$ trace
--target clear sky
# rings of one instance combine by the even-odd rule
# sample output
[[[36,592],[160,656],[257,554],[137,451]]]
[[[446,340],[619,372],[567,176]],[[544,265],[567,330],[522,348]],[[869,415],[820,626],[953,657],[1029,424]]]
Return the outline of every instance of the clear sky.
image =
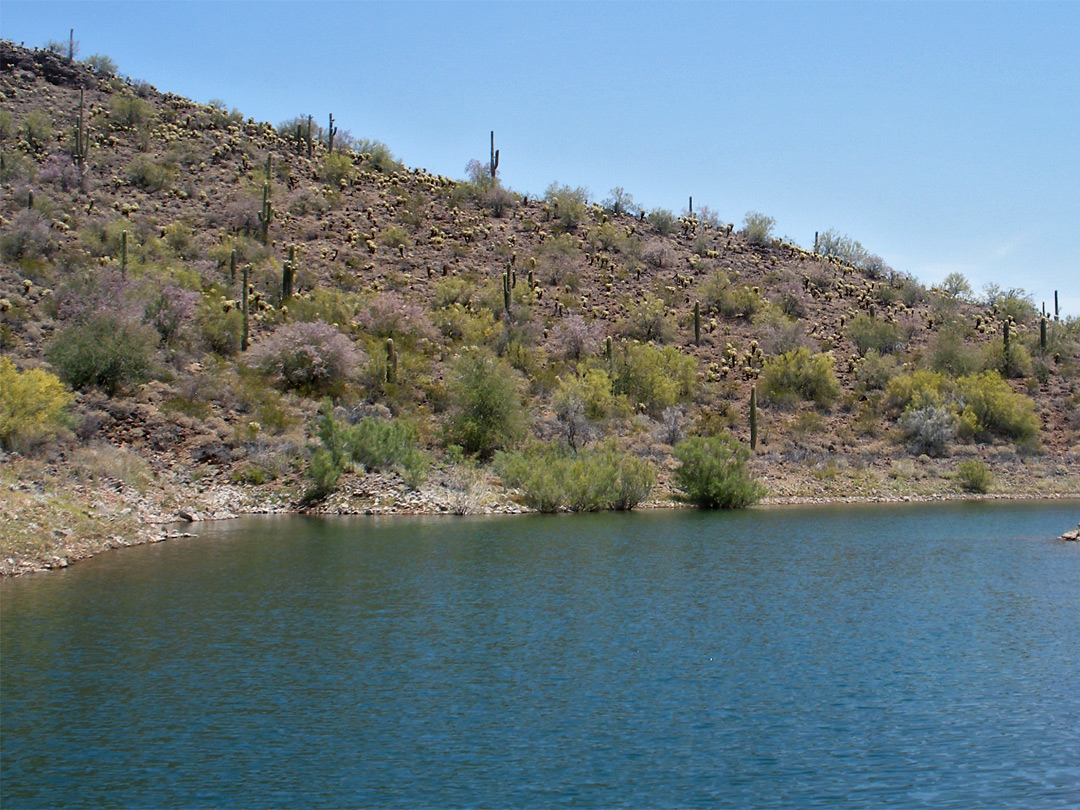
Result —
[[[777,233],[810,248],[815,232],[835,228],[928,285],[962,271],[978,292],[987,283],[1023,288],[1049,307],[1058,288],[1064,312],[1080,315],[1080,2],[1041,3],[561,2],[28,2],[0,2],[0,37],[32,45],[66,39],[73,26],[83,56],[109,55],[126,75],[203,102],[219,98],[248,116],[275,123],[308,112],[360,137],[382,140],[405,164],[460,178],[470,158],[487,159],[490,130],[495,129],[502,181],[514,190],[539,194],[553,181],[587,188],[597,201],[621,185],[643,206],[684,210],[690,196],[738,225],[750,209],[775,217]]]

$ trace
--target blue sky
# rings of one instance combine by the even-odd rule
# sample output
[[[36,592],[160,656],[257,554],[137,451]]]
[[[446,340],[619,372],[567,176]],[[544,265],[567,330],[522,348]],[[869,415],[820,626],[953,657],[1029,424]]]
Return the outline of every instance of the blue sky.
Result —
[[[323,122],[331,111],[342,130],[385,142],[406,164],[461,178],[469,158],[487,158],[489,130],[495,129],[503,182],[515,190],[539,194],[553,181],[587,188],[597,201],[621,185],[643,206],[684,210],[690,196],[738,225],[748,210],[761,211],[777,219],[777,233],[810,247],[815,232],[833,228],[858,240],[893,266],[930,284],[957,270],[979,291],[987,283],[1024,288],[1039,305],[1059,289],[1063,311],[1080,315],[1080,3],[718,3],[693,3],[30,2],[2,0],[0,36],[30,45],[65,39],[72,26],[84,57],[97,52],[111,56],[124,74],[203,102],[216,98],[259,120],[278,122],[308,112]]]

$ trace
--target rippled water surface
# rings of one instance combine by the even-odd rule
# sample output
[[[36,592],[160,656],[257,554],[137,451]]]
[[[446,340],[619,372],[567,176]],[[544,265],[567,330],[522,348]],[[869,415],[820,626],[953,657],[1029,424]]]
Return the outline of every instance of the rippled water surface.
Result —
[[[200,537],[111,553],[59,572],[0,585],[0,800],[7,807],[81,807],[783,807],[1059,808],[1080,806],[1080,546],[1051,539],[1080,520],[1080,503],[762,509],[717,515],[685,511],[652,514],[456,519],[249,519],[199,528]]]

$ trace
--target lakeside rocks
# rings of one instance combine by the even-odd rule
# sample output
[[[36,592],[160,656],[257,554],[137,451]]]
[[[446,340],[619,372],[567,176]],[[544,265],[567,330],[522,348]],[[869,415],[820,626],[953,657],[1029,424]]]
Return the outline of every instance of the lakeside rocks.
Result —
[[[1065,541],[1074,541],[1072,542],[1080,541],[1080,523],[1075,530],[1066,531],[1059,539]]]

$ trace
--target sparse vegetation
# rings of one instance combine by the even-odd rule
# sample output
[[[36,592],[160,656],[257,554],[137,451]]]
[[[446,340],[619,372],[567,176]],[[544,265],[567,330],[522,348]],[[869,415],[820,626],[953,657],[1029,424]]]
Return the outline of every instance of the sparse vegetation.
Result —
[[[760,500],[766,491],[749,473],[747,466],[750,451],[725,432],[708,437],[692,437],[676,445],[672,455],[680,462],[675,474],[676,483],[688,502],[702,508],[712,509],[744,508]]]

